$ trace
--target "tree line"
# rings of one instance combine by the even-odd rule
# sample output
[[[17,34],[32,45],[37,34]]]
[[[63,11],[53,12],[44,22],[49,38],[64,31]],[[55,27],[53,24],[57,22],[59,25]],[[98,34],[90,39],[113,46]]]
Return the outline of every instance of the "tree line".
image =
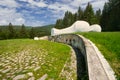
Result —
[[[120,31],[120,0],[110,0],[106,3],[105,4],[102,12],[101,21],[100,19],[100,24],[102,27],[103,31]]]
[[[47,36],[50,35],[51,31],[51,27],[52,28],[55,26],[53,24],[44,26],[40,26],[36,27],[25,26],[24,24],[20,25],[12,25],[12,23],[8,23],[10,24],[5,26],[0,26],[0,40],[7,39],[15,39],[28,38],[33,39],[35,37]]]
[[[63,19],[59,19],[57,20],[55,26],[53,27],[60,29],[65,28],[71,26],[74,22],[78,20],[82,20],[86,21],[90,23],[90,25],[95,24],[100,24],[102,28],[103,31],[120,31],[120,19],[119,21],[120,17],[120,0],[108,0],[110,1],[106,2],[102,11],[100,9],[95,12],[93,9],[92,5],[89,3],[87,5],[85,9],[86,10],[82,10],[82,9],[83,8],[79,7],[77,12],[73,14],[72,12],[68,11],[66,11],[64,16]]]
[[[6,39],[10,39],[23,38],[33,38],[35,36],[35,32],[32,26],[32,29],[31,26],[28,30],[24,25],[23,23],[21,27],[20,26],[16,27],[11,24],[13,23],[9,23],[9,25],[7,26],[3,26],[5,27],[1,26],[0,31],[0,40]],[[20,29],[19,30],[19,28],[20,28]]]

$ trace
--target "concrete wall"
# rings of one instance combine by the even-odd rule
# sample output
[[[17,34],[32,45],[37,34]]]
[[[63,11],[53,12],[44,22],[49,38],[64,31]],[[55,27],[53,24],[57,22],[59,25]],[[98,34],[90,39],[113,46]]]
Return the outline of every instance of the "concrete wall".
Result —
[[[95,79],[100,80],[116,80],[114,74],[114,72],[107,61],[106,61],[104,57],[97,48],[91,41],[87,39],[82,36],[73,34],[60,34],[62,35],[50,36],[49,35],[48,40],[56,42],[58,42],[70,45],[72,46],[76,54],[77,60],[77,69],[78,73],[77,71],[78,78],[76,79],[80,80],[78,79],[84,80],[80,77],[85,76],[80,74],[85,71],[86,71],[88,75],[89,76],[89,80],[97,80]],[[81,63],[79,63],[83,61],[85,63],[82,63],[83,65],[80,65]],[[83,57],[84,59],[84,60],[82,59]],[[87,80],[88,80],[88,79],[84,79]],[[85,68],[87,69],[84,69]],[[81,70],[83,71],[80,71]]]
[[[87,68],[88,70],[87,61],[86,50],[84,42],[80,36],[73,34],[60,34],[62,35],[50,36],[49,35],[48,40],[55,42],[57,42],[67,44],[73,47],[74,51],[76,52],[77,62],[77,74],[79,76],[77,76],[79,80],[81,77],[81,80],[84,75],[88,75],[88,71]]]
[[[82,37],[81,39],[78,35],[72,34],[60,34],[62,35],[50,36],[49,35],[48,40],[56,42],[58,42],[70,45],[76,48],[80,49],[81,53],[85,56],[84,57],[86,56],[86,52],[84,43],[82,39]]]

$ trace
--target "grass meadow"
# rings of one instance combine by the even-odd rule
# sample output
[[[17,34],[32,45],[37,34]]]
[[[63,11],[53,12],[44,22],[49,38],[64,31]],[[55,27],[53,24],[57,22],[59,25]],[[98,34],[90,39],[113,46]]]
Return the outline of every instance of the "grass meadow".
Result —
[[[102,33],[95,32],[92,32],[88,33],[77,33],[81,35],[82,35],[87,38],[89,39],[96,44],[96,45],[102,53],[109,63],[115,72],[116,75],[118,80],[120,80],[120,32],[100,32]]]
[[[9,40],[1,40],[0,43],[0,80],[6,79],[9,80],[21,79],[24,80],[30,79],[31,80],[35,79],[36,80],[41,78],[42,76],[45,77],[47,76],[47,80],[55,80],[59,79],[59,76],[62,69],[67,59],[70,58],[70,48],[67,46],[63,44],[50,42],[51,41],[40,41],[42,40],[37,41],[28,39],[13,39]]]

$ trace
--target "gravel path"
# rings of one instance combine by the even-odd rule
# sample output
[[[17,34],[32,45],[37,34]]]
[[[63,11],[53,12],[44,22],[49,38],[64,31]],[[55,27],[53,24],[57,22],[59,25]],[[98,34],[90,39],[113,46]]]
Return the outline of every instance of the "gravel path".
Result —
[[[44,53],[44,55],[40,55],[36,54],[32,55],[34,54],[30,54],[30,49],[26,51],[22,51],[18,53],[14,54],[14,53],[11,55],[8,54],[10,53],[6,53],[2,55],[0,55],[0,79],[5,80],[9,80],[7,79],[12,80],[17,80],[21,79],[26,80],[35,80],[34,73],[35,72],[40,69],[40,65],[43,65],[45,62],[45,57],[47,54],[48,53]]]

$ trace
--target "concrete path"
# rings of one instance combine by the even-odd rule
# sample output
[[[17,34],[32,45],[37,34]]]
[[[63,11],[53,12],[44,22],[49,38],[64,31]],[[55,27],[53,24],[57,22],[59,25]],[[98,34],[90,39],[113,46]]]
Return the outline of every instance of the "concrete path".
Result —
[[[116,80],[114,74],[113,70],[112,69],[109,65],[108,63],[98,49],[91,41],[87,39],[82,36],[80,36],[83,40],[85,44],[86,48],[87,62],[88,68],[89,80]]]

